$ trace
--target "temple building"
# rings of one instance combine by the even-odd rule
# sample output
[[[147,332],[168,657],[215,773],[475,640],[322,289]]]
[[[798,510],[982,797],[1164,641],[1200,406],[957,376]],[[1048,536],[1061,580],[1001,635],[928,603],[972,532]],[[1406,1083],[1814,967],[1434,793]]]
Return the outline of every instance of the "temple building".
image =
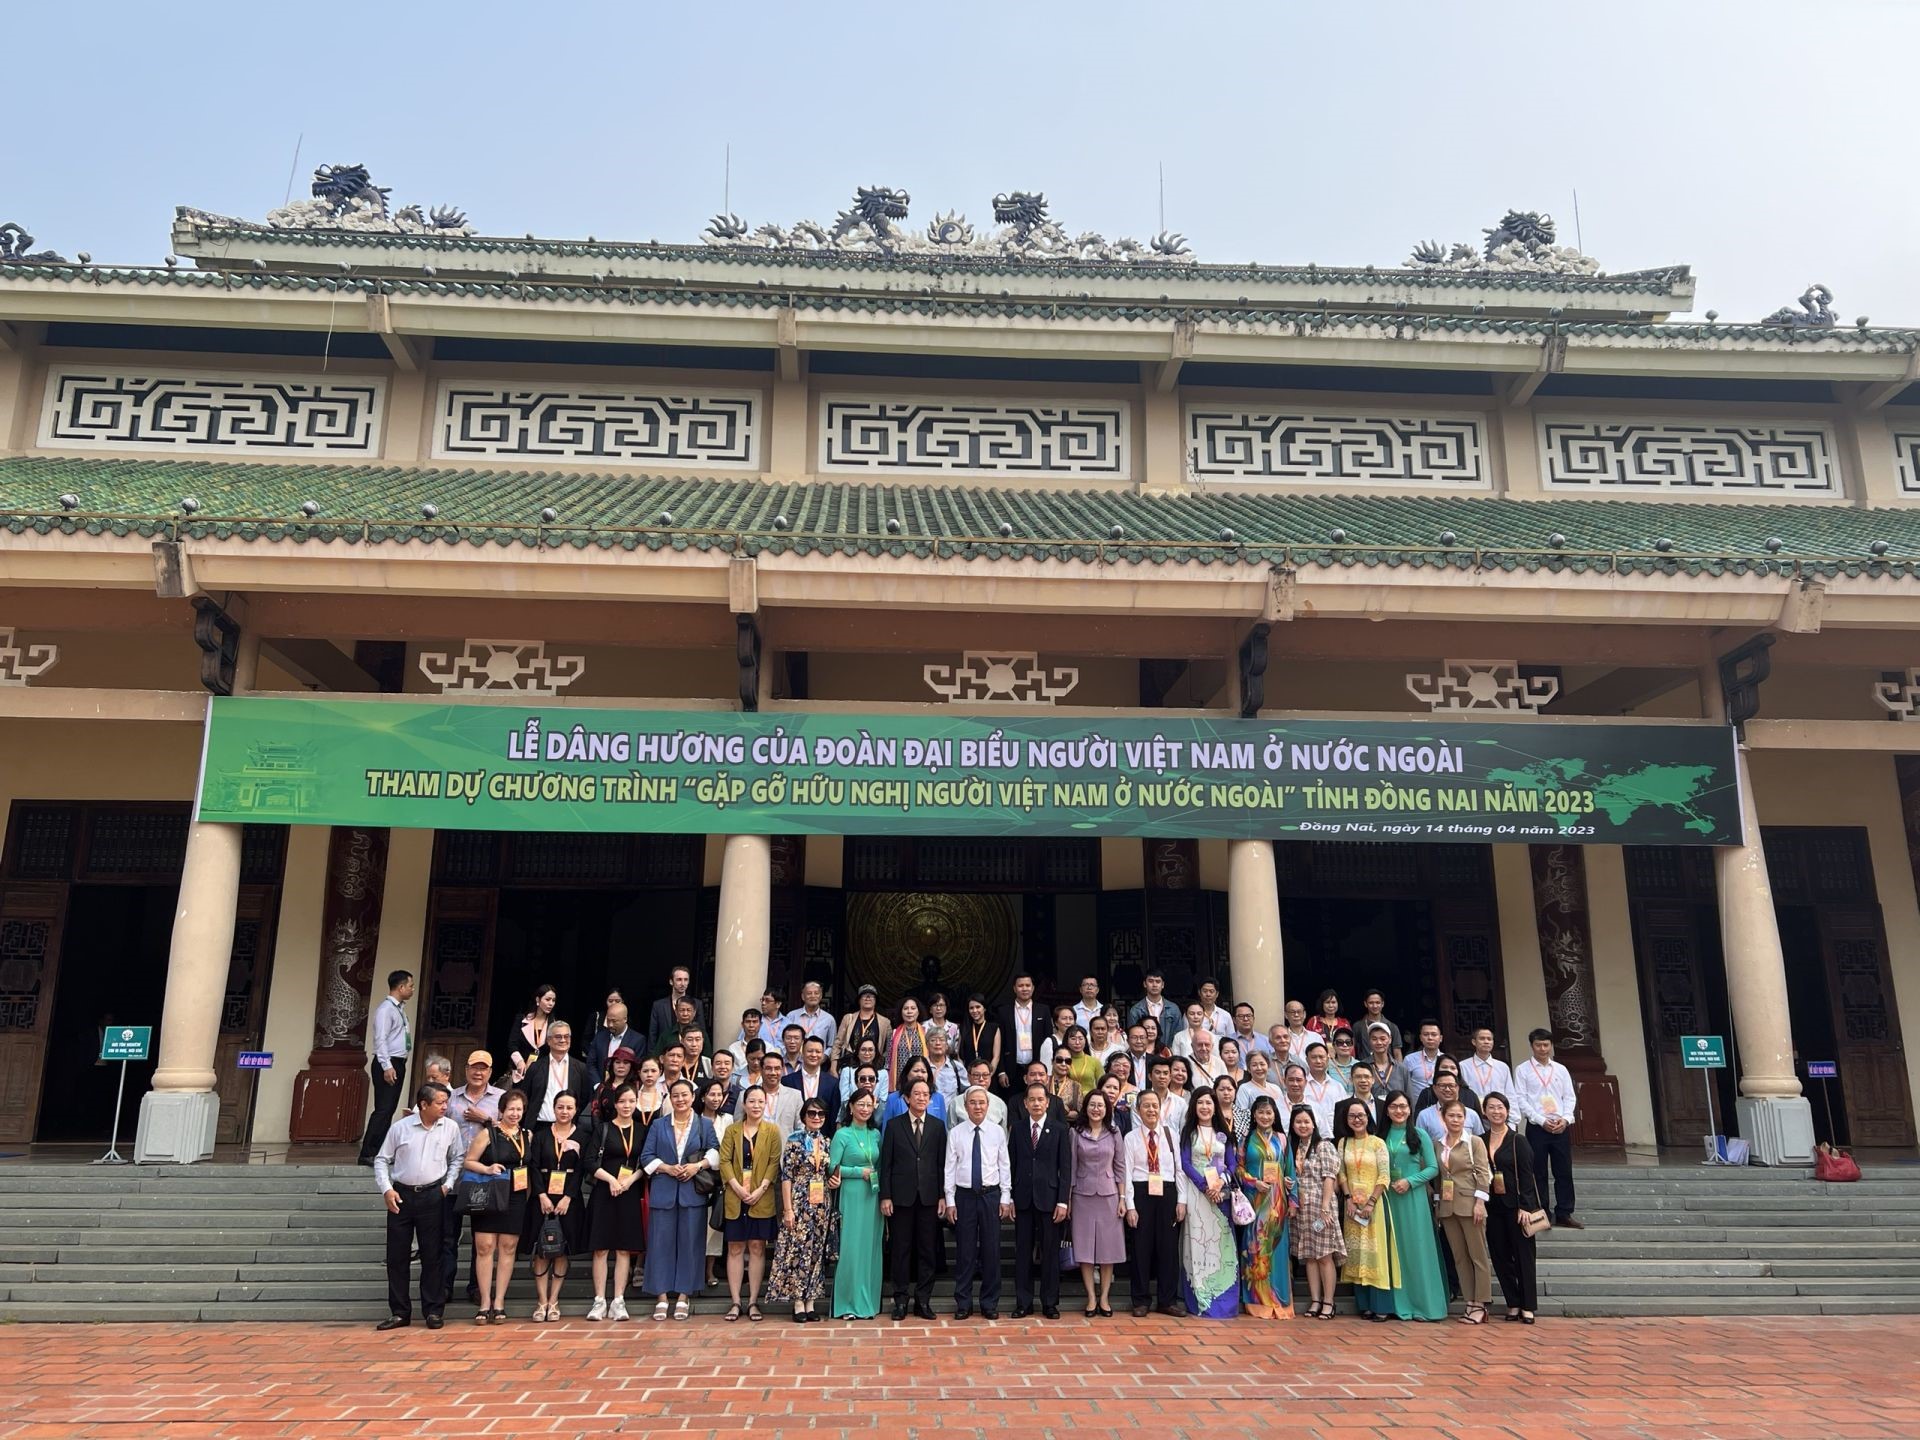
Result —
[[[915,219],[904,192],[863,188],[833,221],[755,224],[728,214],[690,242],[506,238],[496,217],[395,202],[360,166],[318,171],[311,196],[257,221],[180,208],[164,266],[115,265],[43,251],[15,224],[0,237],[0,1142],[97,1137],[118,1070],[96,1062],[106,1027],[156,1026],[155,1059],[135,1067],[143,1160],[357,1137],[367,1108],[366,1023],[389,970],[414,970],[414,1058],[500,1043],[539,983],[583,1029],[616,985],[643,1011],[686,962],[726,1044],[743,1007],[817,979],[838,1011],[868,982],[888,1005],[935,988],[1001,1003],[1016,972],[1071,1000],[1083,975],[1130,999],[1152,969],[1182,998],[1205,976],[1276,1024],[1284,1001],[1381,988],[1402,1026],[1435,1017],[1458,1052],[1483,1025],[1515,1063],[1543,1025],[1579,1081],[1582,1145],[1690,1147],[1729,1125],[1766,1161],[1804,1160],[1817,1139],[1912,1150],[1920,973],[1920,332],[1838,317],[1823,286],[1761,321],[1698,315],[1686,266],[1607,272],[1529,212],[1384,265],[1217,263],[1171,233],[1134,241],[1070,232],[1032,192]],[[1694,1036],[1724,1040],[1725,1070],[1687,1064]]]

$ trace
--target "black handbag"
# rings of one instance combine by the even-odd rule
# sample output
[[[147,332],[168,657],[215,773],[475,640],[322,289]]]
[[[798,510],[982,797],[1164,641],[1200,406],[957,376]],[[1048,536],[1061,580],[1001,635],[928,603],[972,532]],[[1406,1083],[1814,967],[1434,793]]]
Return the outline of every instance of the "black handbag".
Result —
[[[712,1168],[702,1167],[695,1175],[690,1182],[696,1194],[705,1199],[711,1199],[720,1189],[720,1177],[718,1172]]]
[[[510,1188],[508,1177],[504,1175],[495,1177],[464,1175],[456,1185],[455,1197],[457,1213],[468,1216],[500,1214],[507,1212],[510,1200]]]
[[[534,1255],[539,1258],[552,1259],[567,1255],[567,1246],[561,1219],[558,1215],[547,1215],[543,1220],[534,1245]]]

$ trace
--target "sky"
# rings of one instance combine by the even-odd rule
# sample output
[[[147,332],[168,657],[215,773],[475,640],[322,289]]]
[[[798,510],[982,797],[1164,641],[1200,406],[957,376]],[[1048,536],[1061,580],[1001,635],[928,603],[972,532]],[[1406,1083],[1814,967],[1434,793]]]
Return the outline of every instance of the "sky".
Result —
[[[20,6],[7,21],[9,123],[0,135],[0,221],[19,221],[47,248],[104,262],[158,263],[176,204],[260,218],[326,162],[364,162],[398,203],[460,204],[482,233],[690,242],[725,204],[750,223],[831,220],[861,183],[907,189],[916,226],[951,208],[984,226],[996,191],[1041,190],[1066,229],[1147,238],[1158,228],[1162,166],[1166,220],[1204,261],[1398,265],[1418,239],[1478,240],[1506,209],[1545,210],[1609,272],[1687,263],[1698,277],[1697,311],[1754,319],[1825,282],[1843,319],[1920,326],[1920,189],[1911,176],[1914,56],[1920,55],[1920,0],[1608,0],[1580,5],[1342,0],[1161,4],[978,0],[962,4],[685,4],[412,0],[176,10],[106,0],[77,19],[61,5]]]

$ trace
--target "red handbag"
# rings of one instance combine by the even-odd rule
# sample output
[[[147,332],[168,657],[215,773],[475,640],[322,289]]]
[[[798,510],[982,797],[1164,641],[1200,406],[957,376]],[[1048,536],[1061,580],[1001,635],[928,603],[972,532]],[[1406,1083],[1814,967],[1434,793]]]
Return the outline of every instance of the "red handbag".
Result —
[[[1860,1181],[1862,1177],[1858,1163],[1845,1151],[1823,1143],[1817,1147],[1814,1169],[1814,1178],[1819,1181],[1834,1183],[1848,1183]]]

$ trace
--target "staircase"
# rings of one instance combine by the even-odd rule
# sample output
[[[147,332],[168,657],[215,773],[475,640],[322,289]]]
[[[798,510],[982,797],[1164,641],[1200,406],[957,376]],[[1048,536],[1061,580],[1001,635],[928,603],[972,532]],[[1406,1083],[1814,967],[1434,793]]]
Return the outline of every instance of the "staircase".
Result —
[[[1812,1182],[1810,1170],[1681,1166],[1646,1168],[1577,1166],[1578,1215],[1585,1231],[1557,1230],[1539,1240],[1540,1313],[1594,1316],[1697,1314],[1854,1314],[1920,1313],[1920,1166],[1873,1166],[1857,1184],[1830,1185]]]
[[[373,1321],[385,1316],[384,1215],[368,1170],[352,1166],[199,1165],[111,1169],[21,1161],[0,1166],[0,1321]],[[1880,1166],[1857,1185],[1817,1185],[1804,1170],[1583,1166],[1577,1171],[1583,1232],[1557,1230],[1540,1241],[1541,1312],[1566,1315],[1920,1313],[1920,1167]],[[588,1295],[584,1261],[576,1261],[566,1309],[576,1314]],[[532,1288],[522,1264],[510,1291],[515,1311],[531,1308]],[[695,1299],[695,1310],[717,1314],[726,1300],[720,1290]],[[1003,1310],[1012,1307],[1010,1252],[1003,1260]],[[1062,1285],[1070,1313],[1080,1296],[1077,1277]],[[471,1311],[457,1292],[448,1317],[462,1320]],[[935,1292],[944,1306],[952,1285],[944,1280]]]

